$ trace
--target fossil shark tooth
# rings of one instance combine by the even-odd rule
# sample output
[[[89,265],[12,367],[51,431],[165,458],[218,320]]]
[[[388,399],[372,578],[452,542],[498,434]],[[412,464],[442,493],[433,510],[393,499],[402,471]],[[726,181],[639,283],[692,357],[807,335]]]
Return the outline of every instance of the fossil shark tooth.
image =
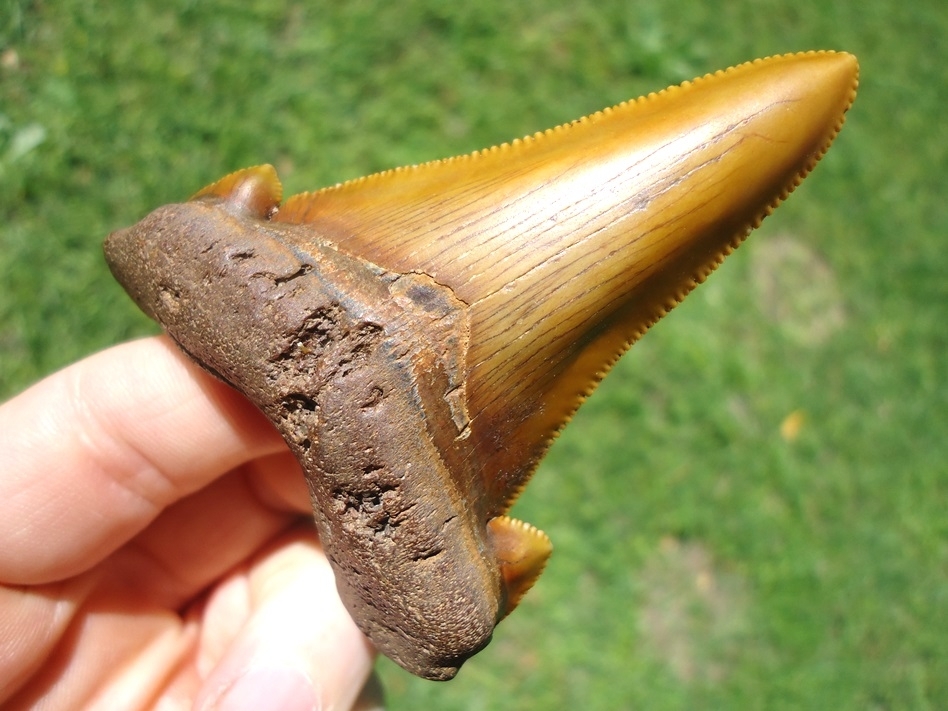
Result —
[[[379,649],[411,672],[432,679],[451,679],[465,659],[486,646],[497,622],[510,612],[541,572],[551,549],[544,533],[504,515],[558,431],[622,353],[708,274],[811,170],[837,134],[855,94],[859,74],[855,58],[845,53],[819,52],[759,59],[598,113],[563,126],[467,156],[394,170],[285,200],[275,171],[267,165],[236,172],[199,192],[192,201],[160,208],[133,227],[113,233],[104,246],[111,270],[134,299],[199,363],[246,394],[276,425],[306,472],[319,533],[337,575],[339,591],[353,617]]]

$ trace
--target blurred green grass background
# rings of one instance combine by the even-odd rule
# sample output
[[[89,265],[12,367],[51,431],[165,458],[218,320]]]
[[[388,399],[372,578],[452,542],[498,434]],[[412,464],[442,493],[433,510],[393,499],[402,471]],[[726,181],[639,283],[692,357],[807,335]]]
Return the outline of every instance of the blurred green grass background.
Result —
[[[514,513],[549,532],[557,549],[548,570],[516,614],[499,626],[493,644],[447,685],[420,681],[381,661],[391,709],[831,709],[948,709],[948,290],[947,11],[942,1],[837,0],[636,3],[616,0],[449,3],[421,0],[393,3],[272,0],[173,0],[114,3],[92,0],[0,0],[0,398],[94,350],[156,330],[113,283],[100,256],[103,236],[239,167],[272,161],[290,194],[393,166],[466,152],[554,125],[631,97],[757,56],[813,48],[843,48],[859,55],[863,71],[859,98],[837,143],[807,182],[715,275],[628,354],[555,445]]]

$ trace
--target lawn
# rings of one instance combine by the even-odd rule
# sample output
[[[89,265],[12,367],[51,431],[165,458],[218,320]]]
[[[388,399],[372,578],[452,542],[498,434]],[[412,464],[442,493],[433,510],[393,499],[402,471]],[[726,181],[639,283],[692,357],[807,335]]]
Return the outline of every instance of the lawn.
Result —
[[[254,0],[108,2],[91,0],[0,0],[0,398],[85,354],[155,330],[107,274],[99,246],[105,235],[237,168],[272,161],[290,194],[398,165],[465,152],[552,126],[628,98],[758,56],[810,48],[849,49],[862,61],[860,96],[836,145],[806,183],[726,264],[623,359],[555,445],[513,513],[549,532],[557,550],[545,575],[487,648],[446,685],[416,680],[383,659],[380,665],[391,709],[948,709],[948,120],[948,12],[941,1],[823,0],[637,3],[626,0],[449,3],[415,0],[396,3]]]

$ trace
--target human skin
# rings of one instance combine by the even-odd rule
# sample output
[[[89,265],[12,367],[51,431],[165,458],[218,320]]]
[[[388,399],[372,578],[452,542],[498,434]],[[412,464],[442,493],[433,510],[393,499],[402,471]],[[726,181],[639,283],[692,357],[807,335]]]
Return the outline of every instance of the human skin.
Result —
[[[339,709],[370,708],[377,700],[359,694],[370,674],[375,652],[339,602],[331,570],[312,527],[310,502],[300,468],[271,424],[237,393],[208,375],[161,336],[113,347],[56,373],[0,406],[0,700],[4,709],[178,709]]]

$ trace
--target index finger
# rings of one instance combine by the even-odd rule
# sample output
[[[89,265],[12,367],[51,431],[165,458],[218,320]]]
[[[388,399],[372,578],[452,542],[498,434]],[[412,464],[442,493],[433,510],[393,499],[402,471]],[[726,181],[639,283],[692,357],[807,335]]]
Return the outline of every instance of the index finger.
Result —
[[[179,352],[167,338],[150,338],[111,348],[55,373],[0,407],[0,541],[0,581],[21,585],[47,582],[75,574],[94,565],[148,525],[168,505],[197,490],[237,465],[280,450],[284,446],[277,432],[255,408],[234,390],[208,375]]]

